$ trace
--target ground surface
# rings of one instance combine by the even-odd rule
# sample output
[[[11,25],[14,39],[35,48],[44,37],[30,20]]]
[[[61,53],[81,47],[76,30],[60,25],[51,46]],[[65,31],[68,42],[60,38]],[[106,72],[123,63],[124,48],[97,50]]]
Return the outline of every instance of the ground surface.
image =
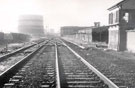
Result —
[[[111,50],[97,49],[89,46],[89,48],[85,49],[81,49],[74,45],[74,46],[70,44],[69,45],[75,50],[90,63],[102,72],[102,70],[106,70],[109,71],[112,76],[114,76],[123,81],[124,84],[128,86],[128,88],[135,88],[135,54],[126,52],[118,52]],[[79,43],[78,41],[75,43],[82,45],[83,45],[83,42],[81,42]],[[76,40],[72,41],[72,42],[76,42],[74,41]],[[86,46],[86,42],[84,45]]]

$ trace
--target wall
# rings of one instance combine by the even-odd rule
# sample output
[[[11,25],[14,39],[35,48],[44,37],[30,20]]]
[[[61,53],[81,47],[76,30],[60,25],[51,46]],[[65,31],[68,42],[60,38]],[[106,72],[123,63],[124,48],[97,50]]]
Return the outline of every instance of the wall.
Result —
[[[135,54],[135,30],[131,30],[133,31],[127,31],[127,50],[131,52],[134,52]]]
[[[86,28],[84,29],[83,29],[79,31],[81,34],[82,40],[88,43],[91,42],[92,42],[92,28]]]
[[[60,31],[61,29],[61,36],[72,35],[76,34],[77,32],[78,34],[78,30],[85,28],[87,27],[72,26],[64,26],[62,27],[61,27]]]
[[[122,8],[125,9],[135,9],[135,5],[134,7],[135,3],[135,0],[127,0],[123,3]]]
[[[120,35],[119,40],[119,51],[123,51],[126,50],[126,46],[127,42],[126,44],[127,40],[127,33],[126,32],[127,28],[125,27],[120,27],[120,33],[119,37]]]
[[[108,28],[110,27],[106,26],[101,26],[103,27],[96,27],[92,29],[92,41],[95,42],[103,42],[108,43]]]
[[[110,26],[109,29],[109,39],[108,48],[111,49],[115,50],[119,50],[119,46],[118,48],[119,44],[119,26]]]

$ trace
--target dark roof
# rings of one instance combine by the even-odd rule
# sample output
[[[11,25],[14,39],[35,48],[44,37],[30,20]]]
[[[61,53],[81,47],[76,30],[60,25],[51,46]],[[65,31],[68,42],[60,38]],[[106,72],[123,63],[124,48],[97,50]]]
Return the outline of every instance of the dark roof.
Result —
[[[110,10],[114,9],[119,6],[120,6],[125,2],[130,0],[124,0],[116,4],[109,8],[107,9]]]
[[[109,26],[100,26],[102,27],[97,27],[93,28],[93,32],[98,32],[96,33],[104,31],[108,31]]]
[[[69,29],[74,30],[79,30],[87,28],[89,28],[89,27],[77,26],[64,26],[60,28],[63,30],[71,30]]]

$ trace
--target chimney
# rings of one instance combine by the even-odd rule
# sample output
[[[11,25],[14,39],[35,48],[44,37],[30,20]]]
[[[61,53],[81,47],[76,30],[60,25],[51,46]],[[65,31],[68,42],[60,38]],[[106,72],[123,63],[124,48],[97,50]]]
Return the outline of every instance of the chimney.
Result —
[[[94,26],[97,27],[101,26],[100,25],[100,22],[94,22]]]

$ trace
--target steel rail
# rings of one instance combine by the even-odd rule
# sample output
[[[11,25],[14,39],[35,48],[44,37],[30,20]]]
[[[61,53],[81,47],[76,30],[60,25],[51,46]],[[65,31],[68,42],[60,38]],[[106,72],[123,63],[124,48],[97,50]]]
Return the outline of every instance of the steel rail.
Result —
[[[42,41],[36,44],[32,44],[28,46],[25,46],[14,51],[10,53],[0,56],[0,61],[1,61],[11,56],[15,55],[15,54],[25,50],[34,46],[43,42],[45,41]]]
[[[4,55],[0,56],[0,61],[2,61],[7,58],[11,56],[15,55],[15,54],[27,49],[32,47],[37,44],[31,44],[33,45],[28,45],[30,46],[23,47],[12,52]]]
[[[109,79],[99,71],[89,63],[82,57],[76,52],[66,44],[62,41],[65,46],[73,53],[87,66],[101,78],[109,87],[110,88],[120,88],[115,84]]]
[[[57,83],[56,88],[61,88],[60,81],[59,66],[58,59],[58,53],[57,44],[55,44],[55,50],[56,62],[56,81]]]
[[[38,44],[40,44],[44,42],[44,41],[42,41],[36,44],[34,44],[27,46],[23,47],[12,52],[4,55],[0,56],[0,61],[2,61],[7,58],[11,56],[15,55],[15,54],[25,50],[30,48]],[[50,41],[51,40],[46,40],[45,43],[46,41],[46,43]]]

